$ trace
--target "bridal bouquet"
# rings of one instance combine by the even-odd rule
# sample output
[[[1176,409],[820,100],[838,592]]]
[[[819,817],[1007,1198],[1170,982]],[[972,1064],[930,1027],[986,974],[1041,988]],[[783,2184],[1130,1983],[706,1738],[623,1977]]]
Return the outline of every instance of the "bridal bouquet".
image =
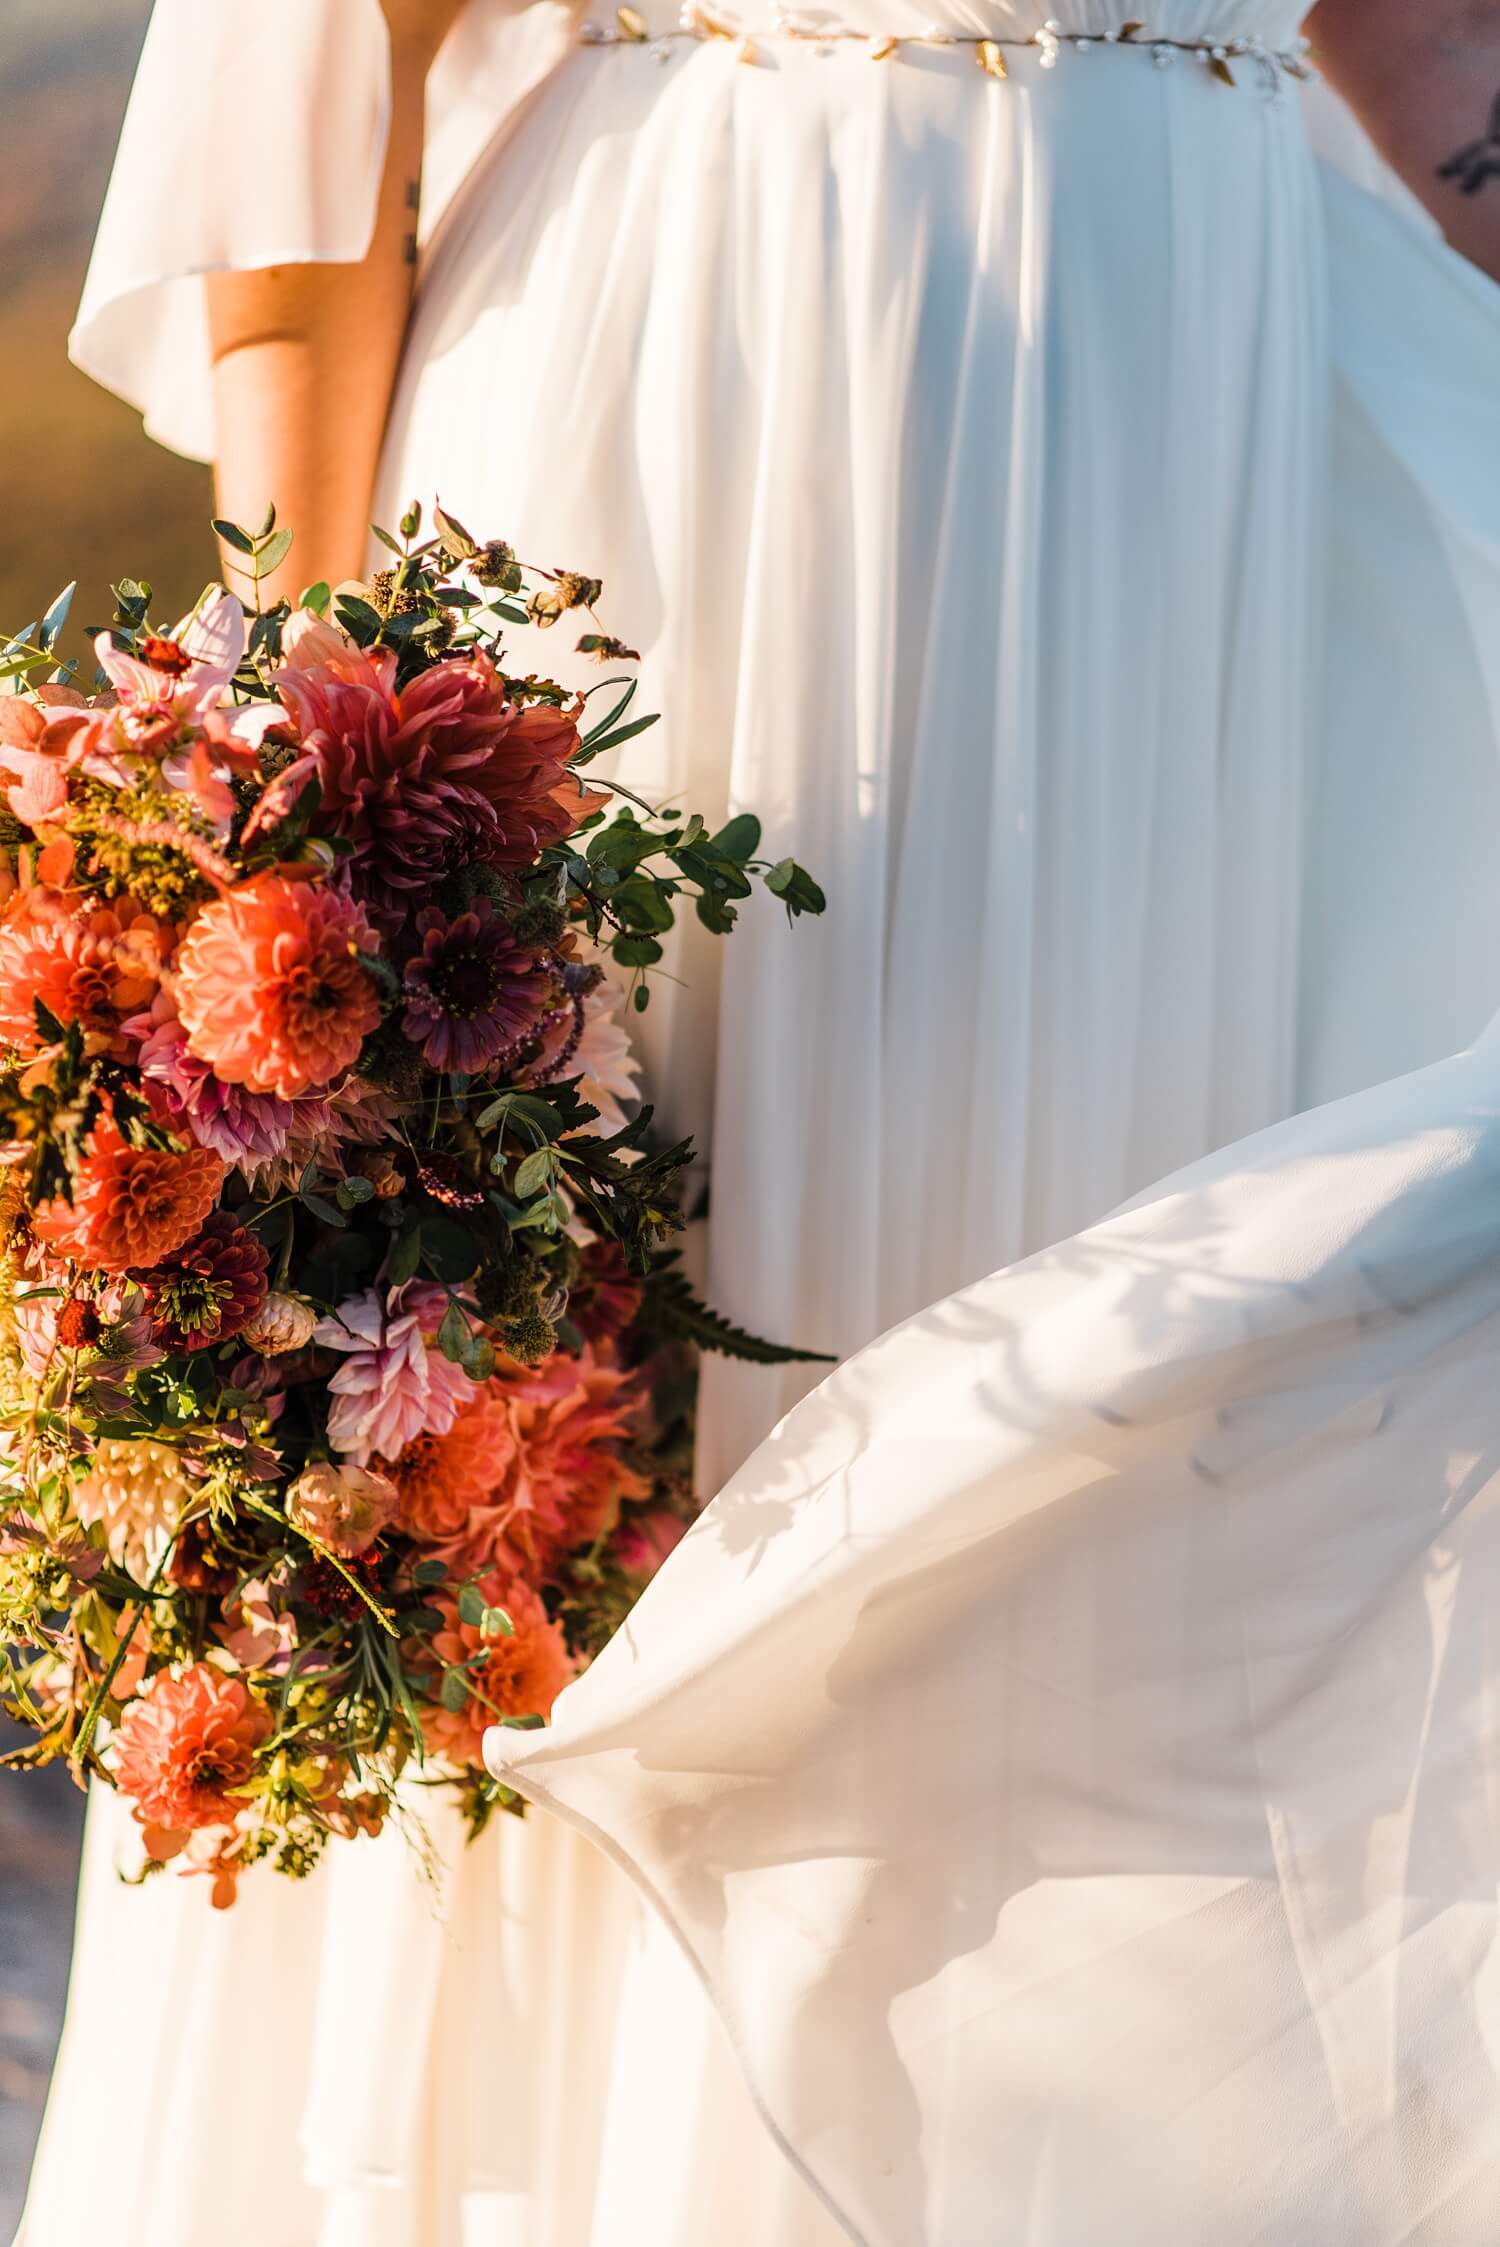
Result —
[[[0,653],[0,1694],[37,1740],[12,1761],[67,1760],[117,1786],[141,1823],[145,1863],[207,1873],[220,1904],[253,1862],[303,1874],[330,1837],[377,1831],[420,1783],[457,1788],[474,1828],[509,1798],[482,1770],[486,1727],[542,1722],[561,1687],[609,1636],[688,1521],[683,1346],[696,1343],[769,1359],[793,1355],[733,1329],[694,1297],[669,1246],[689,1145],[654,1142],[624,1027],[683,902],[721,933],[757,879],[794,914],[822,910],[818,888],[795,862],[763,863],[752,816],[720,828],[584,781],[589,763],[642,728],[628,675],[604,681],[610,706],[504,669],[504,627],[582,619],[578,650],[612,669],[632,653],[594,626],[595,581],[531,569],[438,511],[431,536],[413,507],[371,582],[263,608],[259,588],[290,546],[285,529],[216,526],[240,559],[250,601],[214,587],[174,630],[153,627],[148,586],[123,581],[88,695],[57,656],[65,599]]]

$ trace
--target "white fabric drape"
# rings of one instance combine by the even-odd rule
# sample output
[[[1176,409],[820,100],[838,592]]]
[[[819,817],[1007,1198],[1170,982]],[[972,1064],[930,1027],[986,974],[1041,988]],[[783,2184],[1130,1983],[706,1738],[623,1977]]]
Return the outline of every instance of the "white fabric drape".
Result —
[[[1500,1751],[1500,1029],[1470,1055],[1280,1127],[1167,1183],[1148,1203],[930,1310],[860,1355],[793,1412],[716,1501],[629,1624],[532,1743],[493,1734],[497,1769],[602,1843],[670,1919],[726,2018],[771,2122],[866,2247],[1104,2247],[1223,2239],[1269,2247],[1462,2247],[1493,2235],[1500,2212],[1500,1833],[1494,1772]]]

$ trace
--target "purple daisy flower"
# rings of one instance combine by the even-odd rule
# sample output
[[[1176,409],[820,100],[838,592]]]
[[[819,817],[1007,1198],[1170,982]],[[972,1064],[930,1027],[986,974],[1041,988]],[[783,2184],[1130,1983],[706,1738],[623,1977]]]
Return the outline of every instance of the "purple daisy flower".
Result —
[[[405,967],[403,1028],[434,1068],[477,1074],[525,1039],[559,995],[556,970],[532,945],[522,941],[485,898],[450,921],[434,908],[424,911],[416,921],[421,947]]]

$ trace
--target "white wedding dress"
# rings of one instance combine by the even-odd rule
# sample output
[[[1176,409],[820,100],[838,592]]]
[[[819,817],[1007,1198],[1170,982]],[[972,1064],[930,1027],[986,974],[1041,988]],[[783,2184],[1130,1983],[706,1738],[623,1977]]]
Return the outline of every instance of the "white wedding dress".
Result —
[[[633,785],[707,811],[751,804],[827,887],[827,921],[794,930],[759,912],[723,950],[688,941],[647,1020],[654,1089],[712,1152],[711,1292],[752,1327],[841,1355],[971,1281],[807,1401],[730,1487],[519,1774],[588,1834],[537,1813],[452,1859],[441,1914],[399,1841],[340,1849],[304,1889],[262,1879],[219,1916],[192,1883],[114,1884],[117,1806],[93,1810],[71,2007],[23,2247],[446,2247],[1322,2247],[1457,2247],[1498,2228],[1493,1661],[1487,1634],[1495,1049],[1287,1126],[1099,1231],[1068,1239],[1182,1162],[1464,1046],[1500,992],[1500,293],[1446,250],[1334,105],[1251,53],[1226,84],[1179,40],[1292,46],[1299,9],[1273,0],[1161,0],[1139,41],[1046,51],[1032,0],[935,0],[952,46],[793,39],[753,0],[754,55],[721,38],[584,43],[568,10],[470,4],[433,76],[421,296],[380,477],[383,515],[434,492],[479,533],[605,577],[608,623],[645,653]],[[211,449],[202,273],[361,252],[383,148],[387,55],[376,0],[159,0],[74,343],[79,362],[138,402],[167,443]],[[705,1387],[703,1488],[723,1482],[807,1383],[714,1364]],[[929,10],[850,0],[824,26],[919,33]],[[1118,32],[1126,7],[1076,0],[1065,33]],[[976,37],[1003,40],[1004,79],[974,67]]]

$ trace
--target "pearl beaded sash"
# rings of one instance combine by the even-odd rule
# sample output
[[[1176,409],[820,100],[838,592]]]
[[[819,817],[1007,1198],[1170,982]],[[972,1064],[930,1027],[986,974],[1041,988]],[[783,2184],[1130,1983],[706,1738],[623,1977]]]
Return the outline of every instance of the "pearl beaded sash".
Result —
[[[1166,69],[1183,59],[1204,67],[1219,81],[1233,88],[1248,79],[1271,98],[1280,95],[1288,79],[1307,80],[1315,75],[1306,61],[1308,42],[1304,39],[1289,49],[1275,49],[1245,36],[1228,41],[1190,40],[1152,35],[1142,22],[1128,22],[1112,33],[1074,33],[1053,20],[1026,36],[960,36],[933,28],[917,34],[879,35],[779,12],[767,30],[747,30],[692,0],[684,0],[677,28],[654,34],[634,6],[619,5],[613,23],[583,22],[578,37],[590,46],[641,46],[662,62],[680,40],[730,42],[742,62],[756,62],[761,44],[792,39],[825,53],[839,46],[861,45],[872,60],[884,61],[910,47],[968,49],[982,72],[999,80],[1009,76],[1008,53],[1021,49],[1035,53],[1041,69],[1053,69],[1064,51],[1081,57],[1093,50],[1127,47],[1149,54],[1156,67]]]

